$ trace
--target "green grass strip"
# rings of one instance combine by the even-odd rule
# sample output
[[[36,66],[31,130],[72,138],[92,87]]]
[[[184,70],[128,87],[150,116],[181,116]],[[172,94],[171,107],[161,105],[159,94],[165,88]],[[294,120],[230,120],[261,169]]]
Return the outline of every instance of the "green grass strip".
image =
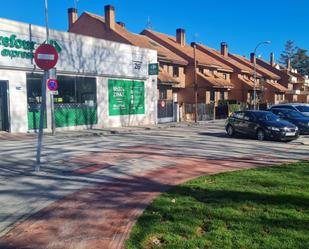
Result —
[[[292,164],[233,172],[226,173],[210,176],[201,177],[170,189],[167,193],[164,193],[147,208],[137,222],[126,245],[127,249],[153,249],[157,248],[180,249],[264,249],[304,249],[309,248],[309,162],[301,162]]]

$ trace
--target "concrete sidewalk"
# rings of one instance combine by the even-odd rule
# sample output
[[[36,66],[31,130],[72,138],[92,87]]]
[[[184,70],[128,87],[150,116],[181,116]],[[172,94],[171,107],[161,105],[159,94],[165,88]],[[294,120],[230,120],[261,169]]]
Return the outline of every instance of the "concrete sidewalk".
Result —
[[[140,126],[117,127],[111,128],[98,128],[88,129],[66,130],[56,130],[56,137],[80,137],[95,136],[99,136],[115,134],[138,132],[144,131],[165,129],[170,128],[185,127],[204,126],[206,125],[210,127],[223,127],[225,120],[212,120],[208,121],[199,121],[198,123],[190,122],[182,122],[176,123],[176,122],[157,124],[158,125]],[[13,134],[5,132],[0,132],[0,140],[13,140],[13,141],[29,139],[34,139],[37,137],[37,133],[32,132],[28,133],[15,133]],[[44,135],[50,137],[52,136],[50,132],[44,132]]]

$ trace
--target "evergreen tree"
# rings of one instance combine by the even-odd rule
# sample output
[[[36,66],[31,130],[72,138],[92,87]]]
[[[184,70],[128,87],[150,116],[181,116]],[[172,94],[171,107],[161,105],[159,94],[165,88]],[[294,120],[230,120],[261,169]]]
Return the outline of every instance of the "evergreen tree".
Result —
[[[296,70],[302,75],[309,75],[309,57],[307,54],[307,50],[299,48],[298,48],[296,53],[295,53],[291,62],[291,63],[292,68],[298,69]]]
[[[288,40],[285,45],[284,47],[284,51],[282,51],[281,55],[280,53],[280,57],[279,62],[285,66],[287,65],[287,62],[289,58],[292,61],[297,50],[296,46],[294,45],[294,41],[290,40]]]

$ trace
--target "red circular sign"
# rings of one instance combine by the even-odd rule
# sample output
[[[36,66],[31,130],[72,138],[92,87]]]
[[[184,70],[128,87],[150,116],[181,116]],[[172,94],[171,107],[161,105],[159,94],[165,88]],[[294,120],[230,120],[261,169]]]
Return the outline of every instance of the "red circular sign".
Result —
[[[47,86],[50,91],[56,91],[58,88],[58,84],[57,80],[53,79],[49,79],[47,82]]]
[[[52,45],[46,44],[42,44],[36,49],[34,57],[36,65],[40,68],[44,70],[48,70],[54,67],[57,63],[58,59],[58,55],[57,51]]]
[[[160,102],[162,108],[166,107],[165,106],[165,101],[163,100],[161,100],[161,104]]]

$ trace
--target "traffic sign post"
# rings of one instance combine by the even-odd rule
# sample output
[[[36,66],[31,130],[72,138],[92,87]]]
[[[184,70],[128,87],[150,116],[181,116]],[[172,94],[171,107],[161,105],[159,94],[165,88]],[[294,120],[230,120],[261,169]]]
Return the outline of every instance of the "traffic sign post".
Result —
[[[51,91],[56,91],[58,88],[58,83],[56,79],[49,79],[47,82],[47,86],[50,92]]]
[[[38,137],[37,148],[36,160],[36,164],[35,168],[36,172],[40,172],[40,163],[41,153],[43,138],[43,129],[45,117],[46,109],[46,87],[47,83],[52,89],[56,88],[55,90],[59,87],[57,81],[52,81],[48,80],[49,74],[49,70],[55,67],[57,63],[58,59],[58,53],[56,49],[52,45],[46,44],[42,44],[36,49],[35,53],[34,58],[36,65],[44,71],[44,75],[42,81],[42,98],[40,110],[40,124]],[[53,136],[55,133],[54,109],[53,93],[51,94],[50,97],[51,101],[52,125]],[[49,38],[49,36],[47,21],[47,12],[46,15],[46,26],[47,42]],[[46,12],[47,10],[47,0],[45,2]]]
[[[57,91],[58,87],[58,83],[56,79],[49,79],[47,82],[47,87],[49,91],[50,95],[51,114],[51,119],[52,133],[53,137],[56,133],[55,121],[54,110],[54,92]],[[55,74],[54,77],[56,76]]]
[[[49,44],[41,44],[36,50],[34,57],[35,62],[38,67],[45,71],[50,69],[54,68],[57,63],[58,59],[58,53],[56,49],[56,48]]]

